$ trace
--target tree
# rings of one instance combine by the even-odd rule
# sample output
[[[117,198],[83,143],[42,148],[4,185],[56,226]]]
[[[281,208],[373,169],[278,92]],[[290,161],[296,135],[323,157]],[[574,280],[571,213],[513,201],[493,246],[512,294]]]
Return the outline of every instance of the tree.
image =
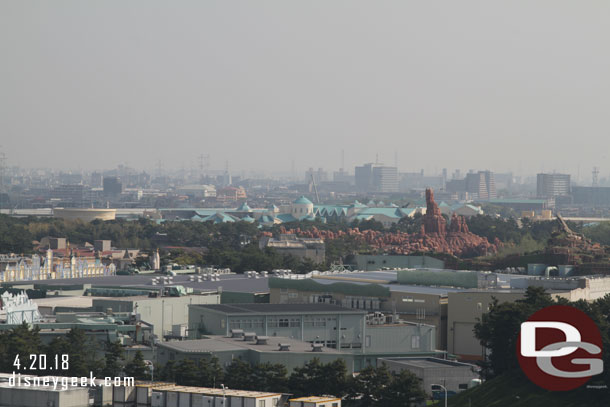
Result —
[[[361,371],[358,375],[352,379],[349,388],[348,400],[350,400],[357,405],[371,407],[407,407],[419,405],[425,399],[426,395],[421,386],[420,380],[414,375],[408,371],[404,370],[399,373],[391,373],[385,364],[381,366],[377,367],[370,366]]]
[[[120,376],[123,371],[124,353],[123,349],[121,345],[118,341],[113,342],[107,341],[105,348],[105,360],[104,367],[102,371],[103,375],[107,377],[115,377]]]
[[[347,377],[347,368],[343,359],[338,359],[327,364],[322,364],[318,358],[314,358],[303,366],[295,368],[288,381],[290,390],[297,396],[303,396],[315,394],[318,395],[325,395],[342,396],[346,394],[348,382]]]
[[[30,355],[37,355],[41,354],[43,349],[40,338],[39,328],[30,329],[28,324],[26,322],[0,335],[0,370],[7,373],[12,372],[16,370],[13,364],[17,355],[19,355],[19,360],[21,364],[20,372],[26,374],[30,373],[35,374],[39,373],[37,369],[29,370],[31,364]]]
[[[96,357],[97,344],[94,343],[92,338],[88,338],[84,330],[76,328],[72,328],[68,333],[65,338],[69,356],[69,375],[80,377],[89,375],[89,373],[97,369],[101,362]]]
[[[125,369],[125,373],[127,377],[133,377],[138,380],[146,380],[150,378],[149,369],[144,360],[142,352],[138,350],[135,354],[132,360],[126,364]]]
[[[216,357],[213,357],[209,359],[201,359],[198,364],[199,376],[199,386],[210,387],[214,387],[223,381],[224,373]]]
[[[424,401],[426,397],[426,393],[422,387],[420,379],[412,373],[407,370],[402,370],[400,373],[392,375],[392,379],[389,385],[383,393],[379,405],[385,407],[406,407],[415,406]]]
[[[191,359],[184,359],[180,361],[180,364],[176,368],[175,378],[177,384],[185,386],[201,386],[200,381],[200,377],[198,365]]]
[[[176,364],[174,360],[169,360],[161,369],[157,370],[159,371],[159,379],[164,381],[171,382],[175,382],[176,380]]]
[[[255,382],[253,382],[253,370],[250,364],[239,359],[234,359],[227,367],[225,371],[225,385],[230,388],[248,390],[255,388]]]
[[[379,406],[383,398],[383,394],[385,390],[391,383],[392,377],[389,371],[385,365],[381,367],[376,367],[370,366],[362,370],[351,382],[348,399],[358,401],[360,405],[374,407]]]
[[[289,392],[287,385],[287,372],[286,367],[282,364],[274,364],[266,362],[268,363],[256,364],[253,369],[253,381],[259,384],[261,391],[274,392]]]

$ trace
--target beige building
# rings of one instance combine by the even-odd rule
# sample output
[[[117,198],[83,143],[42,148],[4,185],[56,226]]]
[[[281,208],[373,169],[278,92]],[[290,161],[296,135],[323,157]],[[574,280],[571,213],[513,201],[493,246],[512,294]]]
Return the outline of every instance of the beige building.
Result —
[[[304,397],[292,399],[289,400],[289,407],[341,407],[341,398],[327,397],[310,396],[308,397]]]
[[[447,325],[447,349],[450,354],[454,354],[463,360],[484,360],[485,350],[476,337],[474,333],[475,324],[480,321],[482,314],[488,311],[495,297],[499,303],[512,302],[524,298],[525,290],[498,289],[500,290],[469,290],[458,292],[449,292],[448,299],[449,303]],[[569,299],[571,295],[569,291],[552,291],[553,296]]]
[[[120,297],[102,297],[94,298],[92,302],[93,310],[97,312],[105,312],[109,310],[113,312],[130,312],[139,314],[141,320],[153,326],[153,333],[160,338],[170,337],[175,338],[182,337],[186,337],[186,328],[188,324],[189,305],[202,304],[220,304],[220,295],[216,292],[207,293],[179,296],[154,297],[142,296]]]
[[[447,292],[455,289],[418,286],[408,286],[393,284],[384,284],[385,280],[376,280],[369,278],[358,278],[358,273],[352,277],[343,278],[339,275],[323,276],[298,280],[278,278],[270,278],[269,282],[270,292],[270,304],[301,304],[324,303],[338,305],[345,308],[365,310],[371,313],[378,312],[384,313],[388,318],[393,319],[395,314],[397,318],[407,321],[430,325],[437,327],[436,334],[437,349],[446,350],[447,304]]]

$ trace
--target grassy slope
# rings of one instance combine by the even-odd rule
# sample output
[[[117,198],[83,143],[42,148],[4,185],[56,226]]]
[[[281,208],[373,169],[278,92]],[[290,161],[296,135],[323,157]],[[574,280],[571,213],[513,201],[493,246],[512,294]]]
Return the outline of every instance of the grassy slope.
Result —
[[[449,398],[448,406],[453,407],[528,407],[532,406],[557,407],[610,406],[610,392],[606,390],[585,389],[586,385],[573,391],[563,392],[552,392],[539,388],[520,374],[508,373],[493,379],[476,388],[471,389]],[[444,406],[443,400],[435,406]]]

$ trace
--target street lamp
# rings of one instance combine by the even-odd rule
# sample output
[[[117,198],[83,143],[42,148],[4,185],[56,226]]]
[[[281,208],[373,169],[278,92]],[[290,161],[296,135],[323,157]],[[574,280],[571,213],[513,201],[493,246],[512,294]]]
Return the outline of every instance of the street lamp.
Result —
[[[447,390],[445,386],[438,384],[432,384],[431,387],[437,386],[443,389],[445,393],[445,404],[444,402],[445,407],[447,407]]]
[[[224,386],[226,385],[222,384],[221,385],[223,393],[223,404],[222,402],[223,407],[227,406],[226,405],[226,390],[229,388]]]

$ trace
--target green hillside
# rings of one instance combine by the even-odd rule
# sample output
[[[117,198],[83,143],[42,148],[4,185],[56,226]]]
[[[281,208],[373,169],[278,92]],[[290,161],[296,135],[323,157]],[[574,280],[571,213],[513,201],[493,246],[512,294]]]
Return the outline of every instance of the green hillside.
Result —
[[[453,407],[535,407],[539,406],[548,407],[567,407],[610,406],[610,393],[608,389],[600,390],[583,387],[572,391],[564,392],[551,392],[540,388],[533,384],[520,373],[508,373],[497,377],[476,388],[470,389],[448,399],[448,406]],[[434,406],[444,406],[444,401],[439,401]],[[590,381],[589,385],[599,385],[604,383],[594,383]]]

